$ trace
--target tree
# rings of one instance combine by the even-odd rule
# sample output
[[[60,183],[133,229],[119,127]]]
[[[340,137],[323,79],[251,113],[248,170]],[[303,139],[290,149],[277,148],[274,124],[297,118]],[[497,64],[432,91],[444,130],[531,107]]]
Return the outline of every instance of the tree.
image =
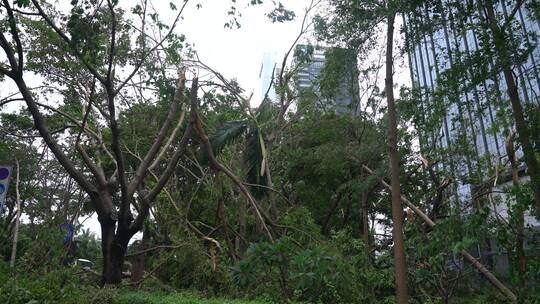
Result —
[[[7,1],[2,1],[1,12],[7,30],[0,33],[0,43],[8,62],[0,64],[0,74],[9,78],[14,82],[31,115],[39,135],[61,165],[87,195],[101,225],[102,252],[104,260],[102,279],[102,284],[119,284],[122,278],[122,267],[129,240],[142,226],[149,213],[149,208],[171,176],[175,167],[189,143],[196,115],[198,82],[194,78],[188,94],[185,89],[186,75],[181,71],[174,93],[167,96],[171,99],[168,114],[155,134],[155,138],[145,152],[143,160],[132,168],[126,167],[125,152],[122,146],[127,134],[121,131],[118,124],[118,111],[122,109],[120,101],[126,102],[129,87],[134,94],[143,92],[145,83],[158,89],[171,88],[170,79],[164,71],[169,67],[177,68],[183,38],[172,33],[188,1],[184,2],[171,26],[167,26],[159,21],[157,14],[148,12],[147,2],[135,6],[132,12],[141,21],[140,28],[123,18],[123,13],[115,1],[108,1],[104,4],[90,1],[74,2],[68,17],[56,11],[53,7],[36,0],[16,2],[16,8]],[[65,103],[72,102],[85,110],[74,117],[56,107],[45,106],[38,99],[48,97],[28,86],[27,78],[30,71],[46,78],[52,88],[66,95]],[[171,127],[178,119],[178,112],[184,103],[189,104],[191,114],[183,135],[167,162],[157,158],[158,153],[171,133]],[[73,123],[75,132],[69,134],[75,138],[72,147],[63,146],[63,138],[55,135],[49,128],[50,122],[45,119],[42,107],[61,114]],[[32,36],[36,29],[51,39],[48,45],[49,53],[43,54],[32,48],[32,43],[39,42],[40,36]],[[158,181],[153,184],[146,182],[147,168],[156,161],[161,169]],[[67,154],[71,147],[75,149],[84,165],[79,168]],[[160,32],[166,30],[159,39],[151,36],[147,32],[150,25]],[[162,60],[161,73],[156,75],[156,69],[149,62],[154,59]],[[132,82],[136,77],[145,81],[138,84]],[[48,66],[43,64],[45,57],[49,58]],[[124,74],[120,72],[121,68],[130,69]],[[128,99],[128,103],[136,103],[137,99]],[[140,101],[145,99],[144,95],[138,95]],[[58,65],[50,66],[51,60]],[[66,85],[68,90],[59,89]],[[133,215],[132,207],[138,214]]]
[[[405,262],[403,227],[403,210],[401,203],[399,156],[397,146],[397,117],[393,91],[394,87],[393,76],[393,44],[394,22],[396,14],[405,12],[417,3],[402,3],[398,1],[369,1],[365,3],[352,5],[343,1],[332,1],[335,17],[328,22],[321,18],[319,21],[320,27],[328,38],[339,41],[349,47],[363,51],[369,50],[369,41],[376,35],[379,24],[387,23],[386,36],[386,57],[385,92],[388,109],[388,131],[387,135],[392,189],[392,208],[394,252],[396,291],[396,303],[404,303],[408,302],[407,284],[407,274]]]
[[[401,205],[400,174],[400,163],[397,145],[397,118],[396,109],[393,91],[393,40],[395,12],[390,12],[387,21],[388,26],[387,35],[386,68],[385,93],[387,97],[388,115],[388,140],[391,180],[393,231],[392,232],[394,243],[394,256],[396,272],[396,303],[408,303],[407,280],[407,274],[404,245],[403,226],[403,209]]]
[[[505,24],[501,27],[494,9],[494,5],[493,1],[487,0],[482,2],[486,13],[485,21],[489,26],[491,33],[491,40],[494,45],[497,63],[503,73],[507,88],[508,97],[509,97],[519,141],[523,150],[526,166],[527,164],[528,173],[531,178],[531,183],[537,207],[537,216],[540,217],[540,164],[537,158],[533,144],[533,139],[530,128],[525,118],[523,105],[518,92],[518,88],[512,67],[512,63],[513,59],[510,53],[508,38],[509,34],[505,25],[509,24],[525,1],[518,1],[512,9],[509,16],[505,19]]]

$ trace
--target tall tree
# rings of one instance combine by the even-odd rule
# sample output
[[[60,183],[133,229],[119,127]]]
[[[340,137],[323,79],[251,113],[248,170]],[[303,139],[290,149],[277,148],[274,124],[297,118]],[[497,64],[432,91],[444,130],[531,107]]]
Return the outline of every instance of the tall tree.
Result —
[[[495,48],[497,63],[502,70],[514,118],[517,134],[517,138],[522,148],[528,173],[531,178],[531,183],[537,208],[537,216],[540,217],[540,164],[537,158],[533,143],[530,127],[526,120],[522,102],[518,92],[518,87],[512,67],[512,57],[508,42],[510,33],[508,31],[510,27],[505,26],[512,20],[525,1],[518,1],[512,9],[510,14],[506,19],[505,24],[501,26],[494,8],[494,3],[490,0],[483,1],[485,12],[485,21],[489,26],[491,33],[491,39]]]
[[[394,38],[394,23],[396,14],[405,12],[416,5],[416,1],[411,2],[389,1],[369,1],[359,4],[352,4],[345,1],[331,1],[335,17],[329,21],[319,17],[319,28],[326,40],[335,41],[348,47],[359,50],[360,56],[364,56],[373,46],[373,37],[380,37],[379,33],[383,31],[380,26],[386,24],[386,32],[385,92],[388,109],[388,128],[387,132],[389,163],[390,163],[392,194],[392,229],[395,269],[396,291],[396,303],[404,303],[408,302],[407,282],[407,274],[404,247],[403,222],[403,209],[401,205],[400,176],[400,156],[398,151],[397,124],[397,115],[393,90],[394,84],[393,80],[394,66],[393,58]]]
[[[407,274],[404,245],[403,226],[403,209],[401,205],[400,174],[400,158],[397,143],[397,116],[393,88],[394,84],[393,79],[393,43],[395,12],[389,12],[387,19],[386,69],[385,92],[387,98],[388,114],[388,139],[389,157],[391,180],[391,187],[393,228],[392,232],[394,244],[395,277],[396,283],[396,303],[408,303],[407,280]]]
[[[127,246],[134,234],[140,230],[149,213],[149,208],[169,179],[189,143],[197,109],[198,79],[193,79],[189,95],[185,89],[186,76],[182,72],[176,86],[173,91],[167,115],[155,133],[155,138],[143,153],[142,161],[131,168],[126,165],[123,143],[128,137],[119,129],[118,118],[122,107],[119,101],[125,102],[128,89],[140,93],[139,98],[144,100],[143,87],[132,84],[136,76],[155,86],[168,84],[170,77],[163,73],[155,76],[155,69],[149,62],[154,58],[166,60],[162,64],[176,67],[183,40],[173,32],[188,1],[184,2],[171,26],[165,26],[152,12],[152,25],[148,19],[147,2],[136,6],[132,12],[140,20],[140,27],[125,21],[116,0],[96,3],[92,1],[72,2],[73,8],[68,16],[63,16],[50,5],[37,0],[16,2],[16,8],[9,1],[3,0],[0,8],[7,30],[0,32],[0,44],[8,63],[0,62],[0,74],[9,78],[14,82],[31,115],[39,135],[62,166],[87,194],[100,222],[103,260],[102,284],[119,284],[122,278],[122,269]],[[30,71],[48,79],[60,93],[69,93],[66,102],[73,100],[85,110],[74,116],[56,107],[44,105],[39,99],[46,98],[28,85],[28,76]],[[183,135],[167,162],[157,158],[158,153],[171,133],[171,127],[178,119],[178,112],[184,103],[189,103],[191,114]],[[43,108],[61,114],[75,125],[76,132],[70,133],[75,139],[73,147],[63,146],[64,140],[52,133],[43,112]],[[161,165],[160,175],[157,182],[152,184],[146,182],[147,169],[154,161]],[[32,43],[37,44],[44,33],[50,40],[45,45],[49,51],[45,55],[32,48]],[[67,153],[71,148],[75,149],[84,165],[79,167]],[[156,37],[150,37],[147,31],[150,25],[158,32],[169,30]],[[125,75],[115,72],[122,68],[131,69]],[[60,90],[62,86],[68,86],[68,92]],[[135,34],[136,40],[130,40],[130,34]]]

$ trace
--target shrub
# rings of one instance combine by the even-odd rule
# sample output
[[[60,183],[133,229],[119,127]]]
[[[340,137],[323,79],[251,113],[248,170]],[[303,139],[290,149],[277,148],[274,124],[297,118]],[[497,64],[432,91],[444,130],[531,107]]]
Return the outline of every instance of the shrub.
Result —
[[[232,269],[232,276],[235,283],[249,294],[254,295],[267,294],[275,299],[303,301],[314,303],[364,303],[387,298],[393,294],[392,275],[391,271],[376,271],[370,264],[361,240],[352,238],[347,232],[339,232],[327,243],[318,242],[306,247],[302,247],[290,237],[282,237],[272,244],[264,242],[253,244],[246,253],[246,257]],[[374,290],[383,291],[376,294]]]
[[[80,276],[75,268],[70,268],[56,269],[48,272],[41,269],[34,270],[33,272],[23,272],[19,269],[9,269],[4,262],[0,267],[0,279],[3,283],[0,286],[0,303],[14,303],[12,304],[25,303],[81,303],[80,299],[85,299],[88,289],[91,285]]]

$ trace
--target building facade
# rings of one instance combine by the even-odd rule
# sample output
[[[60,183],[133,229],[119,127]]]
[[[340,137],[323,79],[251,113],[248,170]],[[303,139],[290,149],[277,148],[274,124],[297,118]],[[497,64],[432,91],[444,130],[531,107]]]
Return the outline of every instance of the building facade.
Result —
[[[489,197],[490,209],[498,216],[508,220],[508,200],[504,188],[511,185],[506,144],[515,124],[508,120],[512,112],[503,75],[497,71],[495,61],[479,55],[486,50],[486,29],[477,23],[485,20],[485,14],[480,1],[456,1],[438,0],[439,9],[423,8],[404,17],[404,25],[408,41],[407,52],[413,88],[417,89],[420,114],[416,117],[422,153],[429,154],[432,150],[441,151],[442,160],[439,167],[453,174],[454,181],[450,196],[462,210],[478,197]],[[540,48],[536,40],[540,33],[540,19],[530,7],[531,1],[527,1],[516,10],[516,1],[495,1],[495,9],[501,25],[512,27],[508,38],[513,40],[516,48],[514,54],[521,54],[520,61],[515,61],[514,70],[519,89],[519,94],[524,108],[540,106]],[[487,250],[478,248],[479,257],[499,255],[494,267],[504,273],[507,266],[507,258],[500,252],[494,253],[496,249]],[[530,234],[528,241],[538,238],[540,223],[534,216],[525,212],[525,224]],[[526,183],[529,179],[526,175],[526,165],[519,161],[521,182]],[[518,149],[515,154],[518,159],[522,158],[522,152]]]
[[[446,88],[445,97],[438,101],[445,109],[443,115],[431,122],[434,126],[426,132],[420,134],[422,149],[438,148],[452,154],[454,169],[459,175],[457,179],[462,181],[472,174],[485,177],[489,174],[490,169],[507,161],[505,146],[507,138],[513,128],[512,123],[502,121],[502,114],[511,111],[506,93],[507,89],[502,74],[482,79],[478,77],[478,67],[469,64],[482,46],[481,38],[485,34],[480,27],[466,26],[474,23],[474,15],[469,16],[469,20],[458,20],[451,14],[429,12],[426,10],[403,17],[408,39],[414,42],[408,49],[410,71],[413,87],[420,89],[420,101],[426,121],[435,116],[433,100],[437,93],[439,84],[450,69],[459,69],[461,84],[453,90]],[[540,85],[540,49],[534,39],[540,32],[540,23],[536,16],[527,9],[527,5],[522,5],[515,13],[512,24],[515,38],[522,40],[521,47],[530,49],[524,60],[515,67],[521,100],[526,104],[539,103]],[[514,4],[515,2],[499,1],[497,7],[499,18],[504,21],[511,13],[513,7],[508,7],[509,3]],[[461,199],[470,199],[473,191],[471,183],[461,182],[457,193]],[[435,19],[438,26],[432,33],[425,35],[419,33],[426,33],[418,28],[422,23],[431,24]],[[459,156],[454,153],[454,146],[467,143],[470,152]],[[495,62],[486,62],[487,70],[494,69]],[[478,9],[478,14],[482,14],[480,5],[475,5],[471,9]],[[447,6],[446,1],[440,0],[440,6]],[[518,149],[518,158],[522,155]],[[444,166],[451,166],[446,162]]]
[[[276,70],[279,68],[277,58],[278,58],[276,53],[264,53],[262,62],[259,74],[260,86],[260,100],[263,101],[266,97],[270,100],[277,100],[277,97],[275,89],[272,83],[276,74]]]
[[[332,52],[337,51],[345,52],[345,49],[317,47],[307,45],[297,45],[294,51],[292,65],[291,69],[295,69],[294,78],[295,89],[301,92],[309,92],[314,93],[317,99],[323,103],[329,104],[335,109],[336,113],[347,113],[351,112],[352,106],[356,104],[355,100],[358,93],[356,60],[353,65],[348,65],[338,73],[340,76],[337,80],[331,83],[322,81],[324,74],[324,70],[329,61],[334,62]],[[280,71],[280,62],[276,60],[275,54],[265,53],[263,57],[263,61],[259,75],[261,86],[261,101],[266,96],[270,101],[278,102],[278,98],[272,83],[272,79],[275,83]]]
[[[356,54],[346,49],[304,45],[297,45],[295,52],[295,56],[293,66],[298,65],[296,76],[296,85],[299,90],[311,90],[323,103],[330,104],[334,107],[336,114],[351,113],[355,114],[355,109],[357,104],[358,90],[358,71],[356,59]],[[332,79],[329,74],[338,75],[337,79]],[[348,62],[343,59],[349,58]],[[333,73],[329,70],[334,69]]]

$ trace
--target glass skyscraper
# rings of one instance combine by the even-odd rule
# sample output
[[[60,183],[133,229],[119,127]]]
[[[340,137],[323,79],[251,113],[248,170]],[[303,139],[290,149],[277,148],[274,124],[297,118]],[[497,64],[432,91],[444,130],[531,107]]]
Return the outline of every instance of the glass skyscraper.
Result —
[[[339,51],[344,51],[340,53],[344,53],[348,50],[343,49],[322,47],[318,46],[298,45],[296,48],[295,64],[298,64],[296,75],[296,85],[299,90],[310,90],[316,94],[319,99],[329,101],[332,105],[337,113],[355,113],[353,107],[357,104],[356,99],[358,95],[358,90],[357,81],[358,83],[356,60],[350,66],[342,67],[341,76],[337,83],[336,87],[333,87],[326,91],[321,88],[321,84],[323,71],[330,58],[332,52]],[[337,56],[343,55],[338,53]],[[328,91],[332,92],[330,95]]]
[[[260,98],[261,102],[265,97],[273,101],[277,99],[277,96],[273,84],[272,86],[273,77],[273,73],[276,74],[276,70],[278,70],[279,66],[277,60],[277,53],[264,53],[261,68],[259,73],[259,77],[261,85],[260,92]]]
[[[293,55],[292,69],[295,69],[294,76],[294,84],[297,91],[308,91],[314,93],[317,99],[323,100],[332,105],[337,113],[348,113],[355,109],[350,108],[357,104],[356,99],[358,95],[358,83],[356,60],[351,66],[347,66],[343,71],[340,78],[337,82],[337,87],[332,89],[332,95],[324,94],[321,89],[321,77],[326,63],[327,63],[329,51],[334,51],[338,50],[346,52],[346,49],[329,48],[301,44],[296,46]],[[276,53],[264,53],[259,76],[261,86],[260,95],[262,101],[265,97],[274,102],[279,102],[274,86],[272,81],[276,82],[280,72],[281,66],[281,61],[279,61]]]
[[[446,9],[435,11],[425,8],[403,17],[408,41],[408,57],[413,87],[421,92],[418,97],[422,114],[417,120],[432,123],[432,128],[418,128],[422,152],[434,149],[446,151],[448,158],[440,165],[455,175],[454,195],[461,201],[472,200],[478,181],[470,182],[471,175],[479,176],[485,180],[508,162],[505,146],[508,135],[513,127],[513,122],[504,122],[504,117],[511,117],[511,110],[507,95],[507,89],[502,73],[491,77],[479,77],[478,71],[484,68],[488,71],[495,69],[495,62],[487,60],[477,67],[471,64],[482,46],[482,38],[487,33],[482,28],[474,25],[484,13],[478,1],[452,1],[454,5],[450,5],[448,1],[440,0],[438,4]],[[501,24],[505,23],[511,13],[514,21],[508,23],[512,28],[510,39],[519,38],[519,48],[530,50],[520,64],[516,65],[514,69],[519,88],[520,99],[523,103],[539,105],[540,83],[540,49],[535,39],[540,33],[540,23],[538,18],[525,2],[517,11],[513,12],[515,1],[496,1],[496,9]],[[459,71],[459,83],[455,90],[446,88],[445,94],[438,94],[441,82],[448,77],[450,70]],[[466,8],[474,12],[464,19],[456,17],[458,10]],[[421,26],[438,24],[434,31],[426,31]],[[436,113],[436,102],[444,109],[444,114]],[[470,153],[459,153],[464,148],[468,148]],[[518,149],[517,158],[523,154]],[[525,166],[521,165],[521,171],[525,171]]]

